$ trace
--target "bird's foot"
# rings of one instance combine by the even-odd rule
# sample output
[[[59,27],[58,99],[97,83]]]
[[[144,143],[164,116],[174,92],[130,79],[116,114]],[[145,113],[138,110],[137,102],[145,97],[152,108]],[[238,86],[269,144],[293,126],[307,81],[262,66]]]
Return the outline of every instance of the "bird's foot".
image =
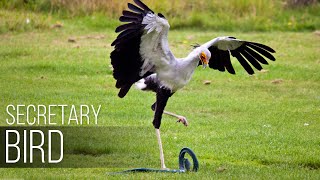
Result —
[[[176,122],[181,122],[184,126],[188,126],[188,122],[186,118],[182,116],[179,116],[178,121]]]
[[[169,170],[171,169],[167,168],[165,164],[162,164],[161,166],[161,170]]]

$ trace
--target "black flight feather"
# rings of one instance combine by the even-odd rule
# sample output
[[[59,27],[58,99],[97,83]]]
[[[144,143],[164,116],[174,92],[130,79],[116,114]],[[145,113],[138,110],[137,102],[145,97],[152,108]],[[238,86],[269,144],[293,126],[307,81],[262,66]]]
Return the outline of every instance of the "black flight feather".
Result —
[[[274,56],[264,49],[258,46],[251,43],[250,45],[250,43],[246,45],[248,46],[255,50],[264,56],[273,61],[274,61],[276,60]]]
[[[138,18],[132,17],[121,16],[119,19],[121,22],[137,22],[140,20]]]
[[[136,31],[134,30],[126,30],[124,31],[123,31],[119,34],[117,38],[111,45],[112,46],[116,45],[118,43],[116,42],[121,42],[121,40],[125,38],[128,38],[133,37],[129,35],[132,33]]]
[[[234,74],[235,74],[235,71],[231,63],[230,55],[229,51],[220,51],[221,53],[220,58],[221,56],[223,60],[223,64],[229,73]]]
[[[235,71],[231,63],[230,55],[229,51],[219,50],[217,47],[211,46],[209,49],[212,55],[211,59],[209,61],[209,66],[210,68],[218,70],[222,72],[225,72],[225,68],[229,73],[234,74],[235,74]],[[201,60],[200,63],[201,65]]]
[[[144,10],[147,11],[154,13],[149,7],[139,0],[134,0],[135,3]]]
[[[209,49],[209,51],[210,51],[212,55],[210,60],[209,61],[209,66],[210,68],[218,70],[224,72],[225,70],[221,61],[220,54],[220,50],[217,48],[213,46],[212,45]]]
[[[236,57],[240,63],[244,68],[250,75],[254,74],[254,72],[252,68],[248,63],[242,56],[240,53],[235,50],[231,51],[232,56]]]
[[[160,13],[158,13],[158,16],[162,18],[166,19],[164,15]]]
[[[250,54],[244,49],[240,51],[240,54],[244,56],[246,60],[247,59],[256,69],[260,70],[264,69],[262,67],[255,58],[250,55]]]
[[[141,14],[139,14],[129,11],[124,10],[123,13],[122,11],[123,16],[128,17],[136,18],[140,20],[142,20],[143,16],[142,18]]]
[[[224,72],[225,70],[224,62],[223,62],[224,60],[223,55],[223,51],[219,51],[219,49],[216,57],[217,57],[218,66],[217,67],[219,71]]]
[[[134,29],[128,29],[124,31],[119,34],[118,37],[120,39],[124,37],[126,37],[130,36],[131,32],[132,33],[137,31]]]
[[[118,95],[120,98],[124,98],[125,96],[128,92],[133,84],[127,84],[121,88],[118,94]]]
[[[140,26],[133,22],[131,23],[121,25],[116,28],[115,32],[118,33],[125,30],[134,29],[138,29],[139,27]]]
[[[142,36],[140,31],[134,31],[127,34],[127,35],[120,38],[117,38],[112,44],[112,46],[115,46],[116,50],[120,50],[118,49],[124,46],[128,46],[127,42],[134,38],[136,38],[136,36],[142,37],[140,36]]]
[[[248,42],[246,43],[252,44],[259,47],[264,49],[272,53],[275,53],[276,51],[270,47],[263,44],[252,42]]]
[[[264,64],[268,65],[269,63],[263,58],[265,57],[263,57],[259,54],[251,49],[252,48],[246,47],[245,50],[250,54],[257,60],[261,63]]]
[[[130,3],[128,3],[128,8],[133,11],[137,13],[145,14],[145,11],[134,5]]]

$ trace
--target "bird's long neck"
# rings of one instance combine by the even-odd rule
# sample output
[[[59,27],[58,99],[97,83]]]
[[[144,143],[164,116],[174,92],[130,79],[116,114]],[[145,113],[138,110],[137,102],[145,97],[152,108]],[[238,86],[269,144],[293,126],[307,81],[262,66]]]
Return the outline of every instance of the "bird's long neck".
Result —
[[[199,57],[198,57],[196,52],[191,52],[187,57],[182,59],[182,61],[179,61],[178,69],[179,75],[179,77],[184,81],[182,81],[183,86],[182,87],[187,84],[190,80],[193,74],[199,63]]]
[[[191,52],[185,59],[184,58],[186,66],[191,69],[193,70],[198,67],[199,61],[199,59],[197,51],[195,51]]]

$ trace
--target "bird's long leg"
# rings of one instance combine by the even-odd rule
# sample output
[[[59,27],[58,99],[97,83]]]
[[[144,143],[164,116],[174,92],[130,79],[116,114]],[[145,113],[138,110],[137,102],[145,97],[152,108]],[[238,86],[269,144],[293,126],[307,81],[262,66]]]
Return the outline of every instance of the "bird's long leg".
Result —
[[[169,98],[172,94],[171,90],[170,90],[163,88],[159,88],[157,91],[157,100],[155,106],[155,112],[154,117],[153,124],[156,130],[156,133],[159,146],[160,154],[161,169],[166,169],[166,167],[164,161],[164,155],[163,150],[160,133],[160,130],[162,115],[166,105]]]
[[[176,122],[180,122],[186,126],[188,126],[188,123],[187,119],[183,116],[178,115],[174,113],[166,111],[164,111],[164,114],[174,117],[178,118],[178,121]]]
[[[166,169],[165,163],[164,160],[164,156],[162,144],[160,133],[160,129],[156,129],[155,128],[157,137],[160,153],[160,159],[161,165],[161,169]]]

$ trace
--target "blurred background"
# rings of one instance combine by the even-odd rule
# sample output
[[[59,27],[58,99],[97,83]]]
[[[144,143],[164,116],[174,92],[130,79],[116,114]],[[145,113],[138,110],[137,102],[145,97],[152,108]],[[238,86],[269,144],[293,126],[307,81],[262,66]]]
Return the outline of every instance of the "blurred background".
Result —
[[[206,28],[210,30],[231,31],[269,31],[273,30],[286,31],[313,31],[319,29],[320,25],[320,6],[319,0],[228,0],[224,1],[216,0],[176,0],[172,1],[144,0],[144,2],[157,12],[161,12],[168,18],[173,29],[180,28]],[[17,31],[27,31],[33,29],[43,29],[63,26],[62,20],[72,19],[81,21],[81,26],[99,29],[110,28],[114,28],[118,23],[117,19],[130,0],[0,0],[0,32]]]

